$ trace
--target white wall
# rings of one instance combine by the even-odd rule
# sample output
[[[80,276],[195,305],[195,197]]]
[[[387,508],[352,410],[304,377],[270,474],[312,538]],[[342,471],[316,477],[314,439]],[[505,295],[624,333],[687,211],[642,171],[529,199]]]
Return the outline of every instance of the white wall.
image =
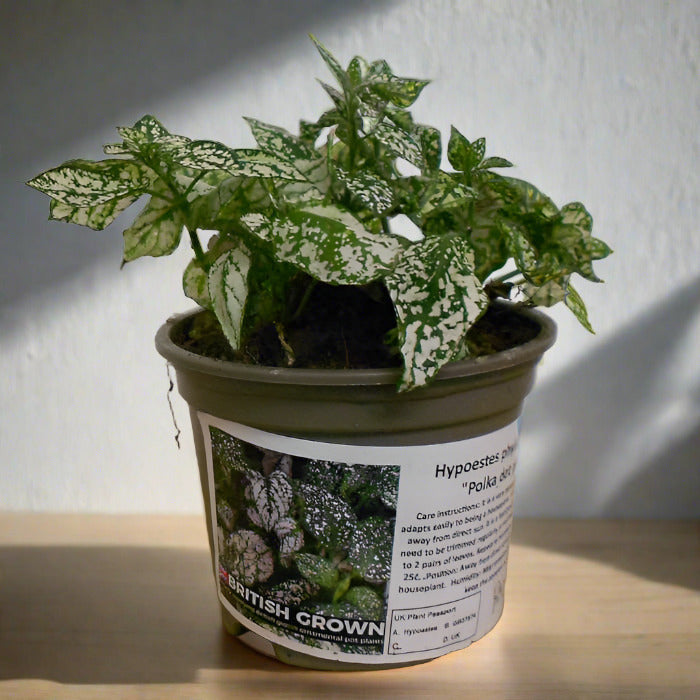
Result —
[[[486,136],[490,154],[506,156],[520,166],[516,173],[537,183],[559,203],[582,199],[594,215],[596,232],[617,251],[597,268],[606,285],[579,284],[598,334],[590,337],[562,311],[552,313],[560,323],[560,340],[547,357],[527,406],[519,472],[518,513],[530,515],[688,516],[700,514],[700,232],[698,228],[700,4],[693,0],[660,1],[396,0],[383,2],[304,0],[161,2],[25,2],[0,4],[0,94],[4,95],[0,123],[0,509],[75,511],[199,511],[201,504],[186,409],[179,397],[174,408],[183,431],[183,450],[177,451],[166,396],[168,381],[164,363],[153,349],[153,333],[169,313],[189,307],[180,293],[180,274],[188,253],[183,249],[168,259],[142,259],[119,271],[122,222],[101,233],[47,221],[48,199],[21,184],[30,177],[71,157],[100,157],[102,144],[116,139],[112,128],[153,112],[174,132],[241,145],[252,143],[241,117],[245,114],[294,128],[299,117],[313,117],[327,102],[314,78],[327,76],[306,34],[312,31],[345,62],[354,54],[387,58],[398,73],[435,79],[415,108],[417,118],[447,129],[452,122],[470,137]]]

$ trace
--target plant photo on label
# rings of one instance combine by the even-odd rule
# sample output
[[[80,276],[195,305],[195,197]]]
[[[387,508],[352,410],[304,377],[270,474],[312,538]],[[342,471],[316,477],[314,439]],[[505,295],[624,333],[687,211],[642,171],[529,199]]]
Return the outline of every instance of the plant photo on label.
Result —
[[[386,615],[386,593],[389,578],[398,492],[399,466],[353,465],[294,457],[257,447],[212,426],[210,432],[215,491],[219,572],[222,593],[237,610],[263,627],[285,627],[289,636],[312,646],[319,644],[318,637],[309,636],[295,620],[305,620],[304,613],[339,620],[383,621]],[[337,643],[339,650],[351,653],[382,653],[382,638],[366,643]],[[350,624],[350,629],[363,630],[366,626]]]
[[[256,148],[239,148],[173,134],[149,114],[130,127],[118,128],[121,141],[105,146],[106,160],[71,160],[30,180],[28,184],[50,196],[50,218],[102,230],[145,195],[145,206],[124,233],[124,264],[143,256],[166,256],[178,247],[184,234],[194,253],[182,276],[184,293],[207,311],[194,319],[182,344],[228,360],[288,367],[403,367],[398,389],[404,392],[429,383],[446,363],[499,350],[523,339],[502,338],[498,299],[512,299],[524,305],[550,306],[563,301],[587,330],[592,330],[583,300],[571,281],[574,275],[599,283],[592,263],[610,254],[610,247],[592,235],[592,217],[579,201],[559,206],[530,183],[502,174],[512,164],[504,158],[488,155],[484,138],[469,139],[453,126],[446,140],[435,127],[416,122],[409,111],[429,81],[396,76],[386,61],[354,57],[344,68],[325,47],[313,39],[334,83],[321,82],[331,104],[316,120],[302,121],[296,133],[248,117]],[[250,504],[245,511],[255,528],[284,531],[287,490],[282,477],[260,476],[261,483],[249,478],[245,486],[250,499],[274,498],[274,510],[259,512]],[[238,531],[230,565],[260,583],[269,574],[263,545],[253,529]],[[322,566],[306,556],[307,584],[320,587]],[[397,233],[397,217],[408,218],[420,233],[412,240]],[[248,571],[246,551],[263,552],[256,571]],[[293,528],[283,538],[293,556],[296,536]],[[317,485],[308,482],[306,498],[312,502]]]

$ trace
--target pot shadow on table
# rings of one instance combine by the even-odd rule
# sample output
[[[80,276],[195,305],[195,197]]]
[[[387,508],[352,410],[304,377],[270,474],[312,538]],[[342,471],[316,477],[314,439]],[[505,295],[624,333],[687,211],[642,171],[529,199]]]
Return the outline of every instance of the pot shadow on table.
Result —
[[[222,630],[208,551],[169,548],[66,546],[62,547],[12,547],[0,548],[0,680],[30,678],[77,684],[170,683],[194,682],[199,669],[214,667],[260,669],[279,665],[249,650]]]
[[[536,511],[538,503],[557,504],[555,516],[577,515],[576,503],[598,503],[598,518],[623,519],[629,518],[690,519],[696,526],[686,527],[683,542],[688,548],[673,562],[664,557],[664,542],[647,542],[652,530],[639,525],[636,536],[631,522],[625,533],[627,546],[597,541],[595,534],[577,526],[576,548],[555,530],[543,537],[540,529],[527,528],[526,520],[514,530],[514,543],[589,557],[653,580],[700,589],[700,385],[662,387],[662,381],[682,381],[669,365],[678,362],[680,345],[698,347],[688,340],[695,331],[700,307],[700,277],[675,292],[572,367],[538,388],[528,402],[524,417],[524,435],[551,435],[553,444],[535,476],[526,479],[516,498],[521,515]],[[617,462],[616,449],[621,446],[630,454],[629,439],[633,434],[645,442],[636,451],[639,457],[636,465]],[[654,545],[667,565],[660,567],[647,549]]]

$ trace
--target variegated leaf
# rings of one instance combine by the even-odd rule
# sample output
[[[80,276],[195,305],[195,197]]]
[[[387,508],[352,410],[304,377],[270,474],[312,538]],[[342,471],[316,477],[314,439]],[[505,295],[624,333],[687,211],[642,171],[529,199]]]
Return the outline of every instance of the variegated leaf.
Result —
[[[351,195],[359,201],[362,205],[376,214],[380,215],[391,208],[394,203],[394,194],[390,185],[384,180],[368,171],[360,171],[351,176],[339,166],[336,170],[336,176],[339,182],[343,184]]]
[[[402,108],[406,108],[412,105],[419,96],[425,86],[429,84],[429,80],[420,80],[407,78],[403,78],[393,75],[389,68],[389,74],[384,74],[383,79],[370,82],[370,89],[381,98],[390,102],[396,106]]]
[[[587,242],[587,248],[590,254],[592,260],[597,260],[602,259],[612,254],[612,249],[603,241],[592,236]]]
[[[123,143],[106,144],[103,148],[104,153],[107,155],[128,155],[132,153],[131,149]]]
[[[356,608],[360,611],[362,619],[369,620],[380,620],[384,618],[385,614],[384,602],[382,598],[373,588],[366,586],[353,586],[348,591],[343,600]]]
[[[479,165],[480,169],[502,168],[506,168],[513,167],[513,163],[512,163],[506,159],[499,157],[488,157],[483,160]]]
[[[357,519],[351,508],[343,500],[321,488],[305,483],[299,483],[298,488],[303,502],[301,522],[306,530],[317,539],[320,546],[327,548],[334,552],[346,549],[349,544]]]
[[[327,84],[320,80],[321,85],[326,92],[331,98],[335,106],[338,110],[342,111],[346,109],[345,104],[345,100],[344,95],[335,88]]]
[[[86,226],[95,230],[101,230],[113,222],[116,217],[138,199],[138,195],[131,195],[126,197],[112,199],[104,203],[89,207],[78,207],[69,205],[54,199],[50,203],[50,219]]]
[[[417,205],[418,223],[431,214],[448,209],[461,206],[474,198],[475,194],[473,190],[465,185],[455,180],[446,173],[440,172],[437,177],[426,183],[423,179],[414,179],[409,180],[417,185],[418,189],[417,198]]]
[[[337,567],[330,561],[324,557],[310,553],[299,553],[295,558],[296,565],[301,575],[307,580],[325,590],[333,590],[337,584],[339,579],[339,572]]]
[[[516,206],[520,214],[535,214],[554,221],[560,213],[558,208],[551,199],[531,184],[525,181],[516,178],[501,176],[490,184],[501,194],[506,196],[507,202]]]
[[[404,159],[418,168],[421,168],[423,164],[423,156],[420,144],[416,140],[412,135],[396,126],[391,126],[387,123],[383,121],[375,126],[373,132],[374,137],[396,156]]]
[[[220,323],[225,336],[233,349],[238,349],[241,335],[241,327],[248,290],[247,279],[251,264],[251,256],[246,246],[238,240],[236,246],[222,254],[210,268],[208,278],[208,290],[213,310]]]
[[[478,139],[472,143],[452,125],[447,152],[448,159],[450,164],[455,170],[468,173],[475,168],[482,162],[485,151],[485,143],[484,139]]]
[[[320,198],[327,192],[330,182],[326,159],[311,146],[307,143],[281,128],[248,118],[248,122],[253,134],[261,149],[278,163],[279,168],[283,164],[292,169],[288,178],[308,185],[290,199],[309,199],[309,190],[313,198]],[[288,194],[293,191],[289,189]]]
[[[335,78],[346,92],[350,86],[350,81],[348,75],[342,68],[337,60],[326,47],[313,36],[311,34],[310,38],[315,45],[321,56]]]
[[[205,195],[200,195],[189,204],[189,217],[188,224],[191,228],[214,229],[226,228],[229,220],[237,220],[243,213],[256,211],[267,207],[270,202],[269,194],[261,182],[255,178],[246,178],[227,176],[218,186]],[[205,178],[213,172],[205,174]]]
[[[400,389],[405,390],[423,385],[435,375],[442,366],[451,360],[457,351],[467,331],[486,309],[488,298],[474,270],[474,255],[469,243],[463,238],[454,235],[427,239],[411,247],[393,273],[386,278],[385,282],[396,309],[401,346],[405,366]]]
[[[130,227],[124,231],[124,249],[123,258],[124,262],[129,262],[143,256],[152,256],[157,257],[171,254],[178,247],[184,225],[184,218],[182,212],[169,201],[153,196],[149,202]]]
[[[522,290],[529,302],[537,306],[550,307],[566,299],[568,284],[568,279],[552,279],[539,286],[535,285],[531,283],[527,283],[521,286]]]
[[[151,181],[150,173],[133,160],[109,159],[104,161],[71,160],[53,169],[44,172],[31,180],[27,184],[47,194],[54,199],[69,206],[80,208],[95,207],[115,199],[140,196],[148,187]]]
[[[280,560],[286,566],[290,565],[296,553],[300,551],[304,545],[304,536],[303,531],[297,522],[292,517],[285,517],[276,523],[274,530],[280,542],[279,547]]]
[[[252,118],[246,118],[252,133],[261,150],[275,155],[280,159],[292,163],[296,161],[313,161],[319,157],[317,151],[283,128],[268,124]]]
[[[208,275],[200,262],[194,257],[186,267],[183,276],[183,291],[186,296],[191,299],[204,308],[211,308],[211,299],[208,288]]]
[[[307,599],[317,594],[319,590],[318,586],[305,579],[286,579],[267,590],[267,596],[271,599],[287,605],[299,606]]]
[[[124,145],[130,152],[140,153],[142,148],[148,144],[157,144],[162,152],[167,152],[181,147],[191,140],[186,137],[172,134],[154,117],[150,115],[145,115],[131,127],[121,127],[116,130],[124,140]]]
[[[221,170],[235,176],[244,177],[278,178],[288,180],[306,180],[295,166],[273,154],[268,153],[255,149],[233,149],[215,141],[197,141],[189,144],[172,155],[181,166],[202,170]]]
[[[561,219],[561,224],[565,226],[571,226],[579,230],[591,233],[593,222],[592,217],[583,204],[579,202],[573,202],[563,206],[560,211]]]
[[[373,584],[381,584],[388,581],[391,570],[391,559],[394,534],[391,522],[377,516],[372,516],[358,523],[353,533],[348,550],[347,560],[353,567],[354,571],[366,581]]]
[[[414,127],[418,136],[423,156],[425,168],[428,172],[436,171],[440,166],[442,150],[441,141],[441,136],[439,130],[432,127],[419,124]]]
[[[272,219],[258,213],[245,215],[241,220],[254,234],[271,243],[279,260],[293,264],[319,280],[332,284],[366,284],[386,274],[393,269],[401,244],[397,238],[391,235],[371,233],[365,229],[359,221],[348,212],[333,206],[318,206],[290,211],[287,216]]]
[[[280,471],[275,471],[266,477],[259,473],[251,470],[247,473],[248,483],[243,493],[248,503],[246,512],[251,522],[269,532],[275,529],[278,524],[287,516],[292,500],[293,493],[291,485],[286,475]]]
[[[531,244],[522,228],[508,222],[504,222],[502,227],[507,236],[510,252],[514,259],[517,267],[525,276],[529,278],[535,275],[539,259],[537,251],[533,245]]]
[[[272,551],[259,534],[249,530],[242,529],[233,533],[226,539],[221,558],[223,565],[231,571],[235,577],[247,586],[251,586],[257,583],[267,581],[271,576],[274,570],[274,560]]]
[[[565,304],[573,313],[578,320],[589,332],[594,333],[594,330],[589,320],[585,304],[578,293],[571,284],[568,284],[564,300]]]
[[[362,56],[354,56],[348,65],[347,73],[352,84],[357,87],[363,82],[369,71],[370,65]]]

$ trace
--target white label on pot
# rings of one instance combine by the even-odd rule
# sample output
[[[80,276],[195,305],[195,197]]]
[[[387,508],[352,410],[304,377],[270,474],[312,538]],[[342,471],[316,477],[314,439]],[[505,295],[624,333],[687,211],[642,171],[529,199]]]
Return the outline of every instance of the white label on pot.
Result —
[[[518,435],[516,423],[484,436],[436,445],[378,447],[321,443],[272,434],[200,413],[206,448],[219,597],[226,609],[249,630],[282,647],[326,659],[364,664],[421,661],[467,646],[493,628],[502,611],[512,514]]]

